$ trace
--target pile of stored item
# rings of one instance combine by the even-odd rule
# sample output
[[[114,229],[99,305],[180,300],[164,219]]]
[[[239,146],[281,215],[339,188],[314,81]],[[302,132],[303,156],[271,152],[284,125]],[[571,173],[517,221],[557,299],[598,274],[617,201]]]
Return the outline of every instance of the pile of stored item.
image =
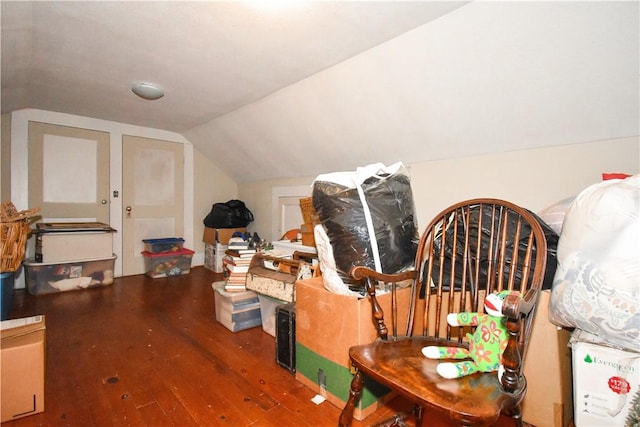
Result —
[[[246,285],[247,274],[252,258],[256,253],[256,249],[250,237],[250,233],[244,234],[239,232],[229,240],[223,261],[225,279],[225,291],[230,292],[239,292],[247,290]]]
[[[247,231],[246,227],[254,218],[252,213],[242,200],[233,199],[226,202],[218,202],[213,204],[211,210],[202,221],[205,227],[202,239],[205,245],[204,267],[217,273],[224,273],[223,259],[230,239],[238,233],[244,235]]]
[[[143,240],[145,250],[142,253],[145,263],[145,274],[150,277],[158,278],[185,275],[190,273],[191,266],[191,262],[194,251],[183,247],[184,241],[182,238],[171,237],[169,238],[163,238],[147,239]]]

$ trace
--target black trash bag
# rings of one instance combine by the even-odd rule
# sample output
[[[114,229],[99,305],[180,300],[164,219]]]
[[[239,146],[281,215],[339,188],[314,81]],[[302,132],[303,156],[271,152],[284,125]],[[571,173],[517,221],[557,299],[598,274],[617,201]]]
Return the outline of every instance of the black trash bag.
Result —
[[[255,219],[251,211],[246,207],[245,203],[239,200],[233,199],[224,203],[220,202],[213,204],[211,211],[203,220],[204,225],[209,228],[238,228],[245,227]]]
[[[409,177],[403,173],[399,172],[394,174],[379,174],[364,181],[361,185],[367,207],[371,216],[382,272],[387,273],[396,273],[413,265],[419,239],[419,234],[415,218],[415,210]],[[354,266],[365,266],[376,270],[371,236],[367,224],[365,209],[357,190],[334,182],[316,180],[313,185],[312,201],[313,205],[328,236],[333,250],[338,276],[353,290],[360,290],[362,283],[355,283],[349,275],[350,269]]]
[[[534,213],[529,211],[539,222],[544,232],[547,243],[547,257],[542,289],[551,289],[557,265],[557,247],[559,236],[554,230]],[[492,257],[489,251],[490,242],[488,238],[490,232],[486,227],[491,225],[490,219],[492,207],[485,205],[482,214],[482,222],[483,226],[481,244],[481,255],[480,259],[481,275],[486,276],[489,263]],[[444,277],[449,279],[449,283],[453,283],[454,290],[462,290],[462,271],[454,271],[454,280],[450,279],[451,274],[450,267],[453,254],[453,233],[446,233],[447,238],[444,243]],[[480,219],[480,211],[476,208],[471,211],[469,224],[465,224],[465,216],[458,216],[458,227],[462,230],[469,226],[476,232],[470,234],[469,241],[477,242],[477,226]],[[521,231],[521,237],[517,250],[524,252],[526,247],[531,229],[527,224],[523,224]],[[463,233],[458,236],[457,253],[459,259],[463,257],[464,240]],[[437,255],[443,250],[443,242],[440,237],[434,241],[434,250]],[[510,245],[507,249],[506,263],[508,268],[513,258],[514,247]],[[439,277],[440,272],[435,265],[432,274],[433,279]],[[515,224],[516,216],[511,214],[508,219]],[[515,226],[508,226],[508,230],[515,234]],[[516,271],[516,278],[521,279],[522,271]],[[424,297],[426,289],[420,289],[420,296]],[[505,279],[509,276],[509,267],[504,273]],[[476,262],[475,253],[469,261]],[[431,282],[429,280],[422,280],[423,285]],[[423,275],[427,274],[426,267],[423,271]],[[443,288],[448,291],[451,286]],[[448,226],[453,228],[453,223]],[[499,227],[500,223],[494,226]]]

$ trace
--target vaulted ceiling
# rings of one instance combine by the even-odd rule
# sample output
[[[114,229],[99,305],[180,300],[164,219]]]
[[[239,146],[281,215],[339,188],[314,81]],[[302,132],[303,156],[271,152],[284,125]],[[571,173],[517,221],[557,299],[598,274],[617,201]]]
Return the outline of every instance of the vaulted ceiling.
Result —
[[[195,147],[238,181],[304,176],[345,169],[372,162],[421,161],[638,135],[638,2],[523,2],[389,1],[206,2],[2,1],[1,6],[2,113],[30,107],[173,131],[184,135]],[[166,95],[155,101],[142,100],[131,93],[131,84],[140,81],[158,83]]]

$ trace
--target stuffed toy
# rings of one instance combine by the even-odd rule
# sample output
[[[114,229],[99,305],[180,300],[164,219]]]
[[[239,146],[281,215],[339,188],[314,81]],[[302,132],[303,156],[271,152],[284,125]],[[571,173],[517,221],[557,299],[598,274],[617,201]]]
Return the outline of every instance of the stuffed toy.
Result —
[[[499,370],[501,363],[501,356],[508,343],[508,336],[502,312],[502,304],[507,295],[515,291],[504,291],[488,295],[484,304],[486,314],[473,312],[451,313],[447,315],[447,323],[452,326],[477,326],[473,334],[468,333],[469,349],[458,347],[428,346],[423,348],[422,352],[428,359],[471,359],[458,362],[444,362],[438,364],[437,371],[443,378],[457,378],[477,372],[490,372]]]

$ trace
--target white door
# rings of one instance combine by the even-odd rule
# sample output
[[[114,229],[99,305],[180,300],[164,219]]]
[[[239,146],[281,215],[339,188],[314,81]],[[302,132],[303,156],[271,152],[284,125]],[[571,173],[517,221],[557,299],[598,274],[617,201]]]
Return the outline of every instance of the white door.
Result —
[[[109,224],[109,150],[110,138],[108,133],[78,128],[34,122],[29,122],[29,190],[29,207],[40,207],[43,219],[47,221],[96,221]]]
[[[293,197],[280,197],[278,198],[280,216],[278,232],[277,238],[281,237],[288,231],[294,229],[300,229],[303,222],[303,219],[299,201],[300,197],[295,196]]]
[[[145,273],[144,259],[141,253],[144,247],[142,240],[154,238],[183,237],[184,227],[184,200],[183,196],[184,180],[184,155],[183,144],[125,135],[122,142],[123,168],[122,207],[123,205],[122,235],[123,247],[122,254],[123,276]]]

